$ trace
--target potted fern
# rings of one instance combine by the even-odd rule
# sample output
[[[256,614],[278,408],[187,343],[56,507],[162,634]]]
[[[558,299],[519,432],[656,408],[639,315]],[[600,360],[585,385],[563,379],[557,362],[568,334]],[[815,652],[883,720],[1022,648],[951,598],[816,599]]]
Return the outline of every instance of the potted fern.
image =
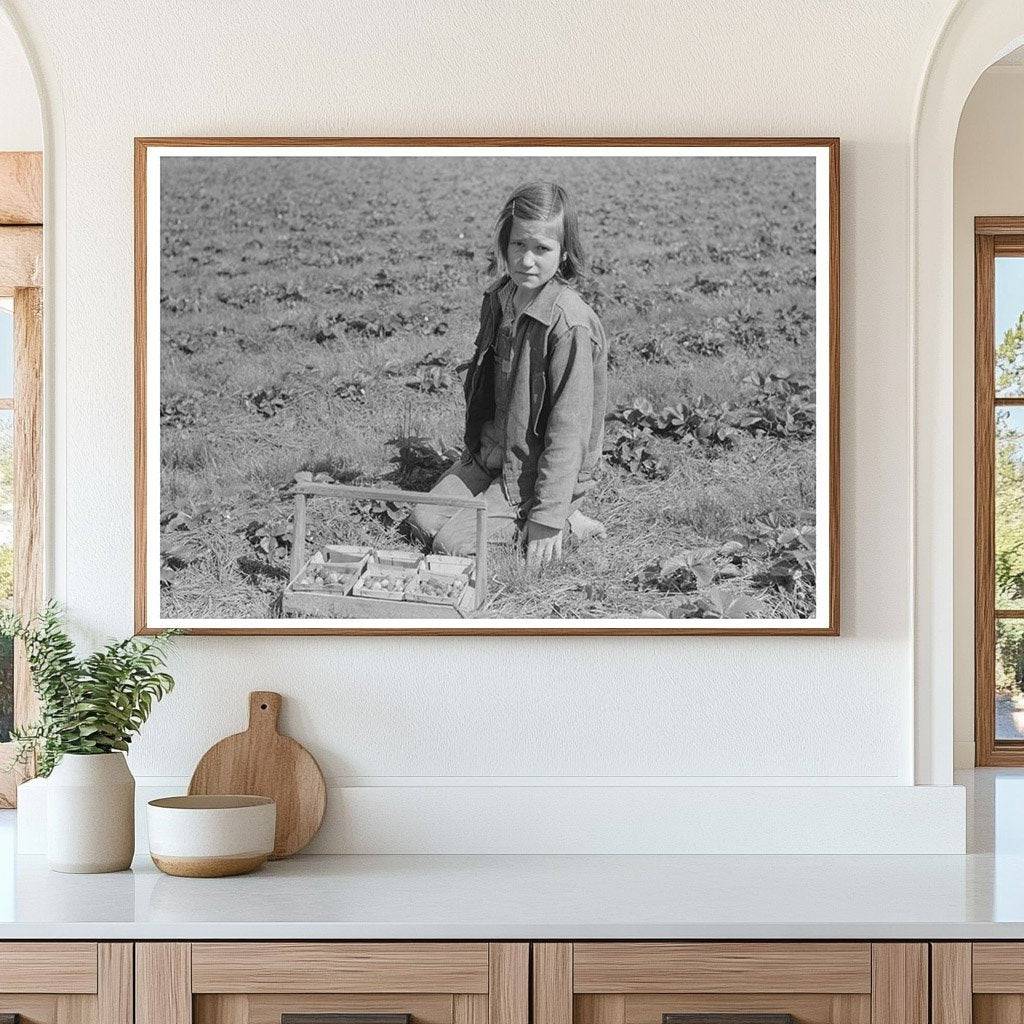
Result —
[[[40,710],[37,723],[11,732],[21,764],[34,756],[38,775],[47,777],[47,856],[50,869],[81,874],[128,869],[134,854],[134,780],[123,756],[130,742],[150,714],[153,705],[174,687],[173,678],[162,669],[172,631],[150,638],[133,637],[112,643],[80,659],[63,625],[57,605],[51,602],[38,616],[23,623],[13,612],[0,612],[0,634],[23,641]]]

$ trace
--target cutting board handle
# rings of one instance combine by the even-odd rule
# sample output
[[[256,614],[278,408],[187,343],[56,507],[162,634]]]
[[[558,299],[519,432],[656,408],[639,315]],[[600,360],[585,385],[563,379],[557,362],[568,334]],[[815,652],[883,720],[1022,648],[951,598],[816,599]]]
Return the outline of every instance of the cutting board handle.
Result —
[[[248,731],[253,732],[277,732],[282,700],[280,693],[268,691],[252,691],[249,696],[249,720]]]

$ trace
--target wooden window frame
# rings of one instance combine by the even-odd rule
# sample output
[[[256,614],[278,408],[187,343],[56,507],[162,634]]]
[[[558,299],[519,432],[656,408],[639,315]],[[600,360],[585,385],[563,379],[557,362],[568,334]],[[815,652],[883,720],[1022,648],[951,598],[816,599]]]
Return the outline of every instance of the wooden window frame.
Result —
[[[0,297],[13,297],[14,303],[14,541],[14,608],[23,618],[38,612],[42,601],[42,384],[43,362],[42,317],[43,230],[42,225],[42,153],[6,152],[0,154]],[[14,723],[21,726],[35,719],[38,709],[23,648],[16,646],[14,662]],[[14,807],[18,784],[33,774],[33,765],[11,768],[15,750],[13,743],[0,743],[0,807]]]
[[[1024,610],[997,610],[995,606],[995,416],[997,407],[1024,407],[1024,398],[995,399],[995,259],[1000,256],[1024,256],[1024,217],[975,217],[975,752],[975,762],[978,767],[1024,766],[1024,740],[997,740],[995,734],[995,632],[997,619],[1024,620]]]

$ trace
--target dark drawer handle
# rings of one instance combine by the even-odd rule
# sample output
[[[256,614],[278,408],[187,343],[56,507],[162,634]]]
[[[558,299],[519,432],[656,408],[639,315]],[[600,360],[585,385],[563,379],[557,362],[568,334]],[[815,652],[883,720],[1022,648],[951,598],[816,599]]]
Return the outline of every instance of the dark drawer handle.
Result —
[[[664,1013],[662,1019],[662,1024],[798,1024],[792,1014],[784,1013]]]
[[[281,1015],[281,1024],[411,1024],[412,1015],[407,1013],[286,1013]],[[1,1020],[0,1024],[7,1024]]]

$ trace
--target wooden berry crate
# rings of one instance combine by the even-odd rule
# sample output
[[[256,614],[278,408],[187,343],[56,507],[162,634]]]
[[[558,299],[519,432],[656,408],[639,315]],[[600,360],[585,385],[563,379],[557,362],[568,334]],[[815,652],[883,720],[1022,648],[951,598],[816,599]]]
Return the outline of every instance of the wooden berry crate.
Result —
[[[483,498],[446,496],[401,490],[320,483],[301,480],[296,482],[292,550],[290,578],[282,596],[282,610],[285,617],[337,619],[414,618],[459,618],[468,616],[485,602],[487,580],[486,503]],[[307,500],[313,497],[328,497],[351,502],[371,500],[409,504],[421,504],[473,509],[476,513],[476,530],[475,583],[467,586],[457,604],[441,603],[406,598],[399,600],[348,593],[329,592],[325,589],[310,590],[297,588],[296,584],[315,564],[324,562],[324,553],[319,551],[306,559],[306,528]],[[339,549],[345,546],[331,545],[327,547]]]
[[[472,593],[468,578],[463,575],[449,572],[445,573],[432,572],[421,570],[414,575],[406,591],[407,600],[420,601],[437,606],[452,606],[458,608],[465,602],[467,595]],[[439,582],[450,587],[461,585],[461,589],[456,598],[438,595],[433,595],[423,590],[423,585],[434,581]]]
[[[345,595],[350,593],[366,564],[365,560],[351,569],[344,568],[325,559],[323,552],[316,552],[307,562],[298,576],[289,583],[294,592],[319,594],[323,593]],[[337,571],[341,577],[337,582],[325,582],[319,586],[305,582],[308,577],[317,575],[324,569]]]
[[[371,599],[391,601],[403,601],[406,589],[416,575],[415,569],[391,569],[376,567],[372,567],[356,580],[352,590],[353,595]],[[393,589],[375,591],[371,584],[376,580],[385,580],[390,581]]]

